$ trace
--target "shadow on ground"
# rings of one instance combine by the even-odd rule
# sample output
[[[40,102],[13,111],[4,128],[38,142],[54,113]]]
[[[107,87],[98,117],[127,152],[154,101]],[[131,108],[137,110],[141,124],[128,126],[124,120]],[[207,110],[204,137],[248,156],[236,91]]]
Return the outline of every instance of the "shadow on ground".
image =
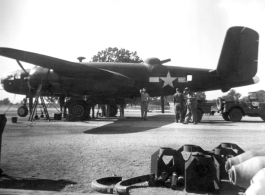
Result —
[[[160,116],[162,115],[149,116],[146,121],[140,120],[140,117],[129,117],[121,118],[118,120],[113,122],[113,123],[98,127],[88,130],[84,131],[85,134],[125,134],[141,132],[146,131],[164,126],[169,124],[174,123],[174,119],[172,115],[168,115],[164,114],[164,115]]]
[[[244,123],[265,123],[264,121],[253,121],[247,120],[243,120],[239,122]]]
[[[55,191],[60,191],[66,187],[67,185],[76,184],[78,183],[66,180],[51,180],[47,179],[29,178],[17,178],[2,174],[0,180],[0,188],[13,189],[33,190]]]

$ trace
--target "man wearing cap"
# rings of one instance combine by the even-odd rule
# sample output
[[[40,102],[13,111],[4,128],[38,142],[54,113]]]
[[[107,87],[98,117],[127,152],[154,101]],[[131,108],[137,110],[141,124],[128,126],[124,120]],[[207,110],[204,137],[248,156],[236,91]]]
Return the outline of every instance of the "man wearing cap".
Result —
[[[188,123],[191,119],[191,115],[193,118],[193,123],[194,125],[197,124],[197,108],[196,110],[197,105],[197,101],[196,96],[195,94],[191,92],[191,91],[188,87],[184,89],[185,94],[187,94],[186,98],[187,98],[186,102],[187,106],[187,111],[184,123],[182,124],[188,124]]]
[[[181,123],[183,121],[183,117],[184,101],[185,103],[184,97],[179,88],[176,88],[176,93],[174,95],[174,105],[175,117],[175,121],[177,124],[180,120]]]
[[[146,88],[144,88],[140,90],[141,98],[141,120],[147,120],[146,117],[147,117],[148,103],[150,99],[150,97],[148,93],[146,92]]]

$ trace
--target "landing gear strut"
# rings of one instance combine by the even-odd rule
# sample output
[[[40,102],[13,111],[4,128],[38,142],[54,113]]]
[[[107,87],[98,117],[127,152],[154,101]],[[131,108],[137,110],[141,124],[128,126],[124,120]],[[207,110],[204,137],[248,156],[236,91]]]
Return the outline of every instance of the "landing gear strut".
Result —
[[[109,117],[115,117],[118,111],[117,106],[116,104],[110,104],[109,107]]]

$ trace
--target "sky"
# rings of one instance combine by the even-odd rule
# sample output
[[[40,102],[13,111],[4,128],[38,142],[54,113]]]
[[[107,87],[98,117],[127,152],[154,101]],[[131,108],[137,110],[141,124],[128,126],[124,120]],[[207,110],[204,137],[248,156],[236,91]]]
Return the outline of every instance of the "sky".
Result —
[[[265,58],[263,54],[265,49],[265,27],[264,23],[265,13],[265,0],[259,0],[143,0],[0,0],[0,47],[8,47],[42,54],[70,61],[78,62],[77,57],[82,56],[86,57],[86,61],[90,61],[93,55],[108,47],[124,48],[133,51],[137,51],[139,57],[143,59],[150,57],[156,57],[162,60],[171,57],[171,61],[167,65],[201,68],[216,69],[225,35],[228,28],[235,26],[245,26],[255,30],[260,34],[259,47],[258,71],[257,76],[261,79],[258,84],[233,89],[245,96],[252,91],[265,90],[265,79],[262,74],[265,70]],[[0,56],[0,78],[9,72],[21,69],[15,60]],[[23,96],[11,94],[0,89],[0,100],[8,98],[14,103],[21,101]],[[220,89],[216,91],[206,92],[206,98],[210,100],[225,95]],[[30,68],[34,65],[22,63],[25,68]]]

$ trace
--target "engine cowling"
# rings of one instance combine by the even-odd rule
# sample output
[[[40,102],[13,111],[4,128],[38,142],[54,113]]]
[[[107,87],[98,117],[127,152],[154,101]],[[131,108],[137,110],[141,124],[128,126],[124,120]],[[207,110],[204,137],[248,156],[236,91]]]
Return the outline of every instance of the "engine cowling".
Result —
[[[37,89],[40,83],[41,85],[42,83],[43,90],[49,90],[52,92],[51,90],[56,91],[56,88],[58,91],[58,85],[59,87],[61,82],[60,76],[51,69],[47,69],[42,67],[37,66],[33,68],[32,68],[29,74],[28,83],[29,87],[32,89]]]
[[[149,57],[151,58],[147,58],[144,62],[144,64],[150,72],[155,68],[158,66],[162,66],[161,65],[170,61],[172,60],[168,59],[162,61],[158,58],[154,57]]]

